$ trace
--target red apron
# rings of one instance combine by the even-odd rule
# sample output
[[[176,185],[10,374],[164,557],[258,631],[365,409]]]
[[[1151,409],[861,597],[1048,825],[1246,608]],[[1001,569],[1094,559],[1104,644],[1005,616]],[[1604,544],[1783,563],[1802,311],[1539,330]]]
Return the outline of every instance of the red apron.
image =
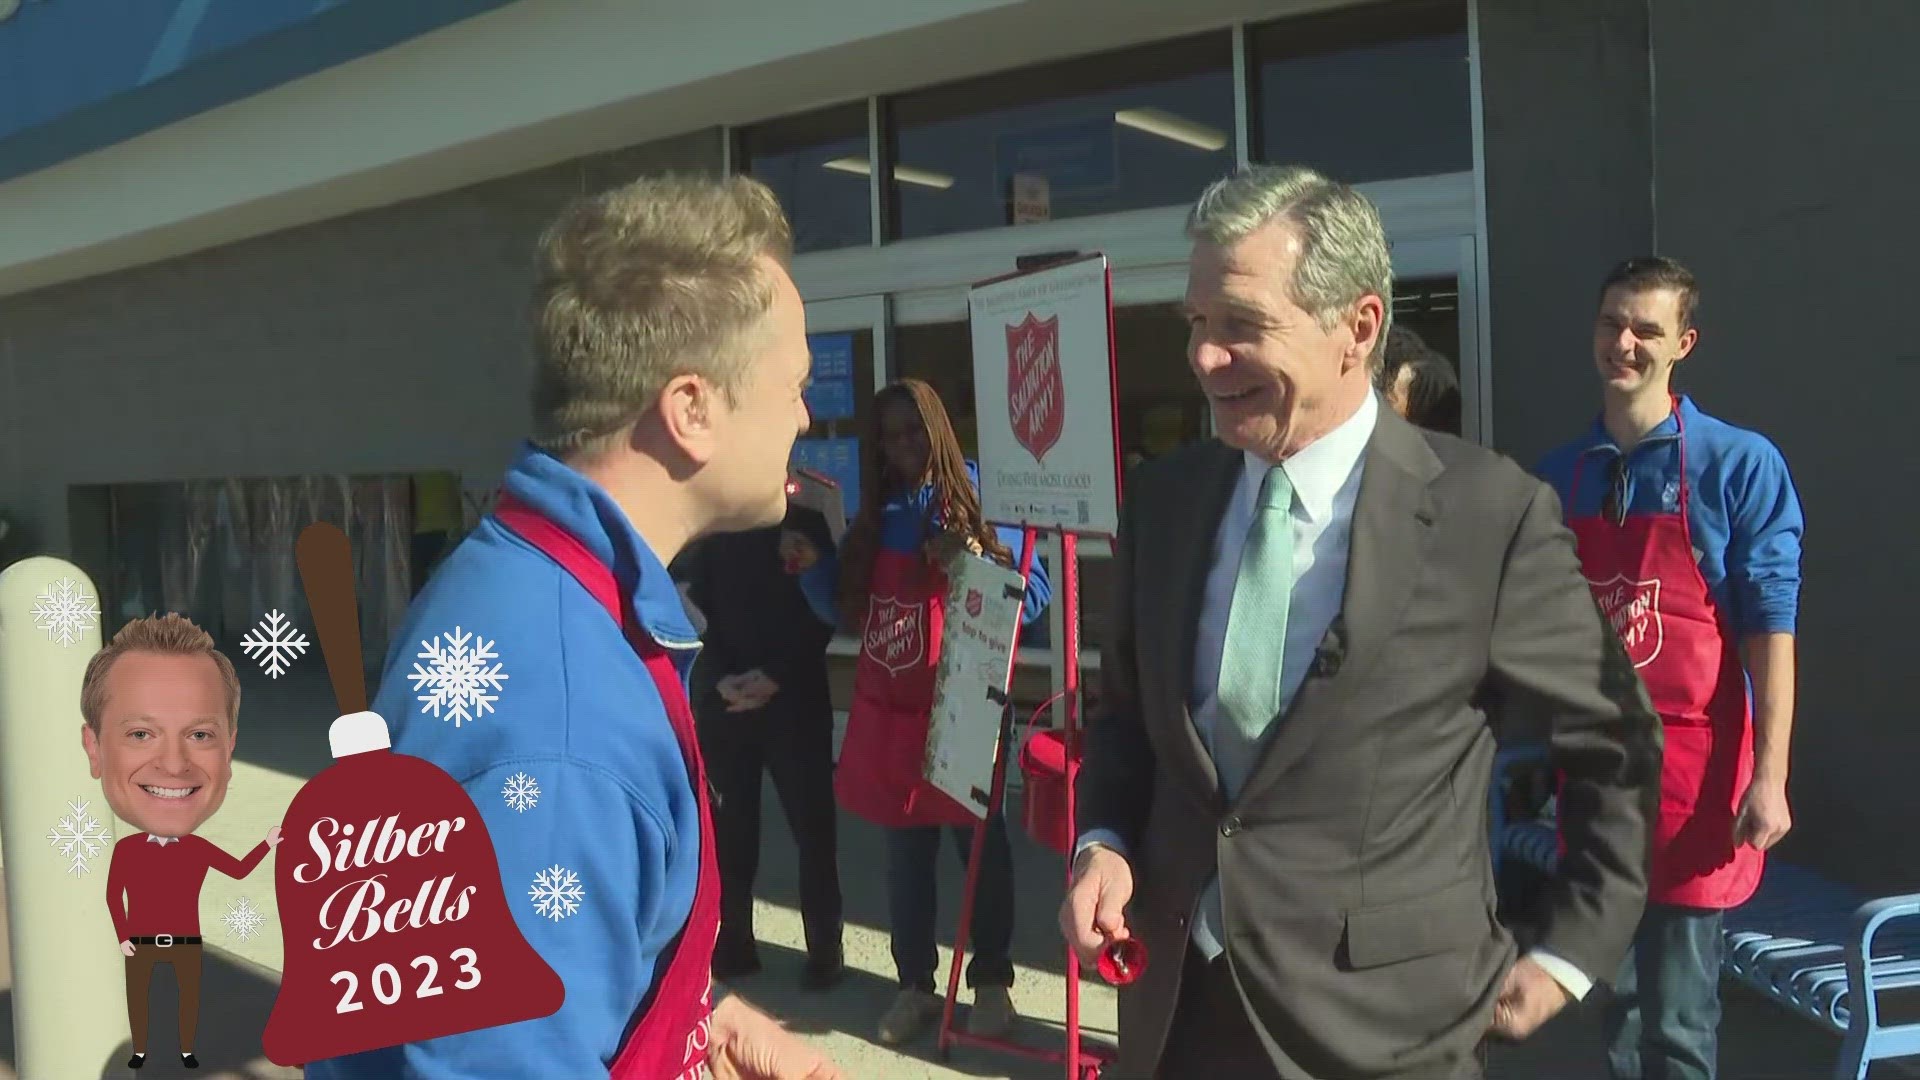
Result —
[[[656,970],[655,985],[629,1022],[630,1030],[610,1066],[611,1080],[700,1080],[710,1076],[706,1062],[711,1016],[711,961],[719,928],[720,888],[705,770],[683,682],[667,651],[636,625],[611,570],[569,532],[506,492],[501,492],[493,515],[506,527],[560,563],[610,613],[644,663],[657,688],[687,764],[689,779],[699,804],[700,862],[693,905],[687,923]]]
[[[875,557],[847,728],[835,774],[835,791],[840,804],[851,813],[886,828],[978,824],[974,814],[924,779],[925,759],[933,703],[934,679],[940,653],[946,574],[928,564],[922,554],[880,550]]]
[[[1733,824],[1753,770],[1752,724],[1745,672],[1735,639],[1716,606],[1695,556],[1686,512],[1689,504],[1684,427],[1677,401],[1674,408],[1680,470],[1676,512],[1628,513],[1622,521],[1610,520],[1605,513],[1570,518],[1582,567],[1601,610],[1621,639],[1663,721],[1665,744],[1659,816],[1655,825],[1649,902],[1724,910],[1745,902],[1759,885],[1765,856],[1749,845],[1733,843]],[[1580,464],[1575,465],[1569,509],[1579,507]]]

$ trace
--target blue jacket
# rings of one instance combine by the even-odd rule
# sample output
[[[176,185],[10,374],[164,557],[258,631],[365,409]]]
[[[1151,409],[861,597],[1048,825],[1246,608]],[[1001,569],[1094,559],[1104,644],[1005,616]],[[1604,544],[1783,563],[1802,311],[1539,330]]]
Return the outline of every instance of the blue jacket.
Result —
[[[565,1004],[550,1017],[307,1065],[308,1080],[474,1080],[483,1076],[603,1078],[627,1025],[691,910],[699,866],[698,808],[682,754],[656,686],[606,610],[564,568],[489,517],[444,562],[408,613],[373,707],[391,726],[394,750],[428,759],[448,771],[471,795],[494,843],[510,908],[523,935],[564,981]],[[643,629],[673,654],[684,682],[698,647],[675,582],[604,490],[554,457],[529,446],[506,475],[504,488],[569,531],[612,568]],[[493,644],[506,676],[492,710],[459,724],[427,714],[411,677],[423,645],[456,629]],[[572,914],[542,915],[530,894],[537,874],[555,867],[577,876],[583,895]],[[521,773],[538,785],[537,803],[515,810],[502,792]]]
[[[882,504],[878,546],[885,551],[919,554],[924,543],[933,536],[928,523],[938,527],[939,514],[927,512],[933,497],[933,487],[929,483],[908,497],[894,496]],[[799,582],[815,612],[831,626],[840,623],[837,600],[838,564],[831,566],[819,565]],[[1044,562],[1036,555],[1032,562],[1022,607],[1022,627],[1033,628],[1051,600],[1051,585]],[[997,525],[995,534],[1013,556],[1013,569],[1017,571],[1024,556],[1023,529]],[[1023,629],[1022,647],[1047,648],[1048,637]],[[974,491],[978,491],[978,466],[969,460],[965,463]]]
[[[1688,497],[1687,519],[1703,578],[1736,633],[1795,632],[1801,575],[1802,510],[1786,463],[1778,449],[1761,434],[1733,426],[1702,412],[1684,395],[1678,405],[1685,424]],[[1600,514],[1608,491],[1610,471],[1622,452],[1597,418],[1590,432],[1545,456],[1534,471],[1555,488],[1569,518]],[[1678,428],[1671,414],[1625,456],[1625,509],[1631,513],[1677,509],[1679,469]],[[1573,488],[1576,470],[1579,478],[1576,504]]]

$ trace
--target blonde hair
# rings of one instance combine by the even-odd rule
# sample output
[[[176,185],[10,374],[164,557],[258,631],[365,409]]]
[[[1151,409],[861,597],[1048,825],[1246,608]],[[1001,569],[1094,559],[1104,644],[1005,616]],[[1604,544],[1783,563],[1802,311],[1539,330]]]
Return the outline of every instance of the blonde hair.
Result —
[[[792,230],[772,190],[754,179],[736,175],[722,180],[686,177],[646,178],[577,202],[566,209],[539,242],[534,296],[536,368],[532,396],[533,443],[555,454],[593,452],[613,442],[652,405],[671,378],[693,373],[713,382],[731,402],[745,374],[750,354],[742,345],[760,327],[774,300],[774,286],[759,261],[764,256],[784,266],[791,257]]]
[[[1288,288],[1290,298],[1328,331],[1364,296],[1377,295],[1382,301],[1384,315],[1371,362],[1385,345],[1392,318],[1392,263],[1382,223],[1375,205],[1357,190],[1306,167],[1253,165],[1209,186],[1189,212],[1186,229],[1189,238],[1225,245],[1235,243],[1278,217],[1293,225],[1302,246]]]
[[[146,652],[170,656],[207,657],[219,670],[225,691],[230,732],[236,729],[241,689],[236,671],[230,660],[216,648],[214,639],[190,620],[175,612],[133,620],[122,627],[107,644],[91,658],[83,676],[81,710],[88,725],[98,733],[107,702],[105,682],[111,668],[120,657],[130,652]]]

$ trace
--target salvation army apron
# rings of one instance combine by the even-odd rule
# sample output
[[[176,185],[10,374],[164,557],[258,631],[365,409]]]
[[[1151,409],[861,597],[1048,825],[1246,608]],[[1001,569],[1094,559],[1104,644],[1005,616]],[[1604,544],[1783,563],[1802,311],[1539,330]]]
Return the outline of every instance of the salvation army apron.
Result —
[[[610,1067],[610,1080],[702,1080],[710,1075],[706,1063],[711,1017],[711,961],[719,929],[720,887],[705,771],[684,686],[667,651],[637,626],[610,569],[574,536],[509,493],[501,491],[493,514],[503,525],[548,555],[573,575],[612,616],[645,665],[656,686],[680,746],[699,808],[700,860],[693,905],[687,923],[674,942],[651,991],[629,1022],[629,1031]]]
[[[1684,426],[1677,401],[1674,409],[1680,470],[1675,511],[1624,514],[1621,521],[1610,520],[1605,512],[1570,518],[1583,570],[1601,610],[1634,663],[1663,722],[1665,746],[1659,815],[1654,827],[1649,902],[1716,909],[1736,907],[1754,894],[1765,866],[1762,852],[1733,840],[1734,821],[1753,770],[1752,730],[1745,672],[1736,644],[1695,559],[1687,515],[1689,503]],[[1568,507],[1579,507],[1580,464],[1576,465]]]
[[[973,814],[924,779],[936,671],[941,645],[946,574],[930,565],[917,548],[909,553],[882,549],[875,554],[847,727],[835,773],[835,790],[839,803],[851,813],[886,828],[977,824]]]

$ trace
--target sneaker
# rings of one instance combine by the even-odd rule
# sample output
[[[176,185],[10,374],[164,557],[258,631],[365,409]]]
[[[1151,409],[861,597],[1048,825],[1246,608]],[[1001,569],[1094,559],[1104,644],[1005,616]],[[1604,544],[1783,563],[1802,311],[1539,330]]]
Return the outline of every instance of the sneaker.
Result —
[[[901,989],[879,1024],[879,1040],[883,1045],[896,1046],[910,1041],[922,1034],[928,1025],[938,1021],[944,1001],[930,992],[916,989]]]
[[[144,1067],[146,1054],[142,1052],[132,1054],[125,1066],[130,1069],[139,1069]]]
[[[194,1054],[188,1052],[182,1054],[182,1064],[185,1069],[199,1069],[199,1063]]]
[[[982,986],[975,989],[974,1000],[968,1019],[968,1032],[975,1036],[998,1039],[1006,1036],[1011,1029],[1016,1013],[1007,988],[996,986]]]

